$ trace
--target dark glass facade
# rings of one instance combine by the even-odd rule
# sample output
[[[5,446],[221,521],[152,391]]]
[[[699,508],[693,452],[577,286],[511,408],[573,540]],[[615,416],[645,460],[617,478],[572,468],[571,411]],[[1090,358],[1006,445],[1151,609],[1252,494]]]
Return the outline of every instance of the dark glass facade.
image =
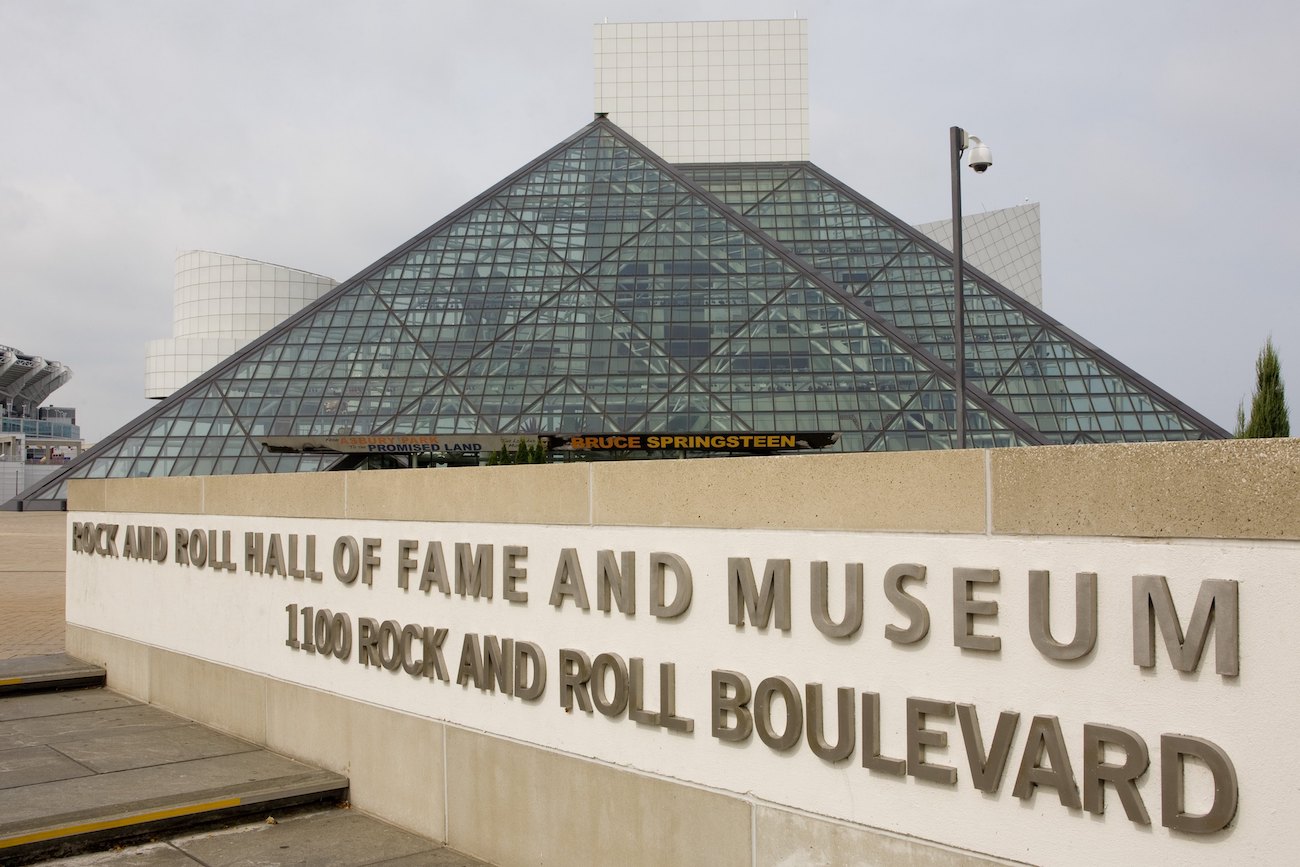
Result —
[[[62,499],[68,478],[175,476],[328,469],[332,457],[270,455],[258,442],[264,436],[347,434],[838,430],[845,451],[951,448],[956,412],[945,253],[810,164],[672,167],[600,118],[135,420],[25,498]],[[968,284],[968,444],[986,447],[1097,439],[1188,439],[1225,434],[978,274]]]
[[[861,305],[884,315],[911,340],[951,366],[954,362],[953,279],[950,253],[810,163],[781,164],[699,164],[678,168],[836,283]],[[1023,419],[1050,443],[1168,441],[1220,436],[1224,432],[1080,338],[1035,307],[968,266],[964,283],[967,381]]]

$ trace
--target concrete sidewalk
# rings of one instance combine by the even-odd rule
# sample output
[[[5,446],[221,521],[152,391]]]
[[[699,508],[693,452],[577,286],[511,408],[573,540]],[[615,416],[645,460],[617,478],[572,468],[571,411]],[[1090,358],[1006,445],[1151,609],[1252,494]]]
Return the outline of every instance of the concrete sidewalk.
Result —
[[[432,846],[429,841],[342,808],[305,812],[207,832],[179,835],[168,841],[150,843],[117,851],[90,853],[57,861],[67,867],[223,867],[227,865],[309,865],[313,867],[485,867],[489,866],[448,849]]]
[[[0,659],[56,654],[64,652],[64,591],[66,514],[61,512],[0,512]]]
[[[63,656],[66,513],[0,513],[0,762],[0,863],[43,863],[103,867],[191,867],[195,865],[332,865],[342,867],[490,867],[484,863],[346,807],[346,778],[310,767],[103,688],[64,689],[87,678],[89,667]],[[86,854],[32,861],[66,846]],[[179,822],[203,822],[202,830],[185,830]],[[150,841],[124,848],[117,842]],[[116,845],[110,852],[85,850]]]
[[[215,819],[312,803],[336,803],[346,798],[347,778],[296,762],[103,688],[12,694],[0,699],[0,861],[25,859],[103,844],[197,820]]]

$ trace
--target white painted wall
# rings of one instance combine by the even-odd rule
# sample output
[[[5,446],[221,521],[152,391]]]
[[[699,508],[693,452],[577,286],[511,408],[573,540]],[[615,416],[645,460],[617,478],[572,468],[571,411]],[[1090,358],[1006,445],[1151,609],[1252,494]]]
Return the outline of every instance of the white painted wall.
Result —
[[[946,535],[577,527],[74,513],[70,520],[136,523],[233,530],[241,570],[229,573],[135,560],[69,554],[67,616],[70,623],[357,699],[635,770],[993,855],[1043,864],[1138,863],[1171,860],[1192,864],[1273,862],[1292,845],[1290,827],[1278,818],[1295,799],[1300,752],[1288,724],[1296,709],[1297,659],[1283,636],[1300,613],[1300,546],[1294,543],[1031,538]],[[769,674],[824,684],[829,697],[839,685],[881,694],[883,753],[905,756],[905,699],[919,697],[976,704],[987,745],[1000,710],[1022,713],[1001,791],[988,796],[973,789],[956,720],[933,720],[929,727],[948,733],[949,747],[930,750],[929,761],[958,767],[956,787],[878,775],[861,767],[861,742],[849,761],[832,766],[815,757],[804,742],[788,754],[775,753],[755,737],[743,745],[722,744],[710,734],[710,670],[742,671],[754,685]],[[1123,726],[1145,738],[1153,762],[1140,787],[1154,825],[1141,829],[1127,820],[1112,790],[1104,817],[1068,810],[1045,788],[1023,803],[1010,793],[1032,715],[1059,716],[1077,780],[1082,784],[1082,727],[1086,722]],[[1137,574],[1165,574],[1184,623],[1203,579],[1240,581],[1240,677],[1215,675],[1212,643],[1196,674],[1175,673],[1159,640],[1153,671],[1132,664],[1131,577]],[[290,603],[450,629],[445,649],[451,685],[292,651],[284,645]],[[644,658],[652,688],[659,662],[676,662],[678,714],[695,718],[695,733],[685,735],[561,708],[557,654],[562,647]],[[1240,778],[1240,809],[1232,827],[1211,837],[1184,837],[1161,827],[1159,734],[1191,734],[1214,741],[1229,754]],[[498,561],[493,600],[466,599],[397,588],[397,539],[442,540],[454,571],[453,542],[495,544]],[[455,669],[467,631],[535,641],[548,656],[546,695],[532,703],[455,685]],[[1054,625],[1059,638],[1071,634],[1074,572],[1095,571],[1099,577],[1099,638],[1093,655],[1074,664],[1047,661],[1032,646],[1027,632],[1027,572],[1033,568],[1052,571]],[[639,552],[636,616],[550,607],[548,599],[561,547],[577,548],[595,608],[595,551],[604,548]],[[793,625],[789,634],[728,625],[727,557],[749,556],[759,571],[767,558],[793,558]],[[832,642],[814,629],[808,611],[810,560],[829,560],[833,588],[840,587],[845,562],[864,563],[866,615],[863,630],[853,639]],[[965,652],[952,645],[952,569],[963,566],[1001,569],[1002,583],[979,597],[998,600],[1000,612],[977,629],[1003,638],[1000,653]],[[320,583],[244,573],[239,539],[245,531],[317,534]],[[903,561],[927,566],[927,582],[912,592],[929,606],[932,631],[920,645],[902,649],[883,638],[885,624],[904,622],[880,590],[885,569]],[[676,552],[693,567],[694,599],[685,616],[662,623],[649,615],[647,556],[652,551]],[[381,538],[381,562],[372,586],[342,584],[332,576],[330,545],[340,534]],[[501,599],[500,545],[527,545],[527,605]],[[1208,774],[1190,767],[1188,809],[1208,806]]]

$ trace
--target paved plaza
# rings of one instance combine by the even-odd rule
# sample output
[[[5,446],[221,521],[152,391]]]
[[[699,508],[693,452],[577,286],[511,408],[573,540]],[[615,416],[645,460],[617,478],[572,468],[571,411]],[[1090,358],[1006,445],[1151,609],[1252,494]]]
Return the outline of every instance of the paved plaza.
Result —
[[[64,652],[64,587],[65,565],[64,540],[67,515],[62,512],[0,512],[0,659],[56,654]]]
[[[308,777],[336,778],[330,785],[346,786],[346,779],[313,769],[102,688],[6,696],[0,699],[0,850],[0,864],[29,862],[20,849],[4,847],[36,828],[33,839],[57,835],[48,829],[126,826],[121,816],[196,812],[192,802],[238,799],[250,805],[283,789],[300,798]],[[266,814],[195,832],[176,831],[152,842],[40,862],[85,867],[173,867],[248,864],[330,864],[344,867],[490,867],[480,861],[337,804],[282,810],[268,800]],[[50,656],[64,652],[65,512],[0,512],[0,660],[11,660],[0,674],[15,666],[63,670],[71,661]]]

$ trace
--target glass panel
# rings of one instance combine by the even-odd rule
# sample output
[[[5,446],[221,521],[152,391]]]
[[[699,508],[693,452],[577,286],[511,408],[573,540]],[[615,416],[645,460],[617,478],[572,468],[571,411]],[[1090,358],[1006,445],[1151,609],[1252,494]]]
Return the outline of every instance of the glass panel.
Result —
[[[954,426],[950,270],[939,248],[809,164],[687,166],[698,182],[758,224],[764,235],[597,122],[545,159],[539,159],[276,330],[182,394],[164,401],[47,484],[55,492],[68,477],[314,471],[335,464],[335,457],[267,455],[259,440],[270,435],[473,432],[812,428],[841,431],[840,449],[948,448]],[[974,444],[1008,445],[1020,442],[1006,424],[1015,417],[983,396],[986,391],[1053,442],[1217,436],[1044,315],[1008,299],[1005,290],[978,277],[967,283],[966,370],[973,389],[967,414]]]
[[[764,165],[735,164],[724,166],[685,166],[682,170],[829,277],[850,294],[862,308],[884,316],[910,340],[951,368],[955,358],[952,315],[952,255],[810,164],[802,164],[793,176],[776,181]],[[1153,387],[1089,347],[1049,317],[991,280],[970,274],[965,282],[965,370],[969,386],[991,393],[1014,412],[1024,413],[1025,403],[1013,396],[1030,393],[1048,396],[1048,402],[1023,418],[1050,442],[1073,442],[1084,431],[1097,442],[1217,437],[1223,434],[1155,396]],[[1098,394],[1135,396],[1161,407],[1152,414],[1143,415],[1104,401],[1069,401],[1063,395]],[[753,189],[763,189],[764,197],[754,198]]]

